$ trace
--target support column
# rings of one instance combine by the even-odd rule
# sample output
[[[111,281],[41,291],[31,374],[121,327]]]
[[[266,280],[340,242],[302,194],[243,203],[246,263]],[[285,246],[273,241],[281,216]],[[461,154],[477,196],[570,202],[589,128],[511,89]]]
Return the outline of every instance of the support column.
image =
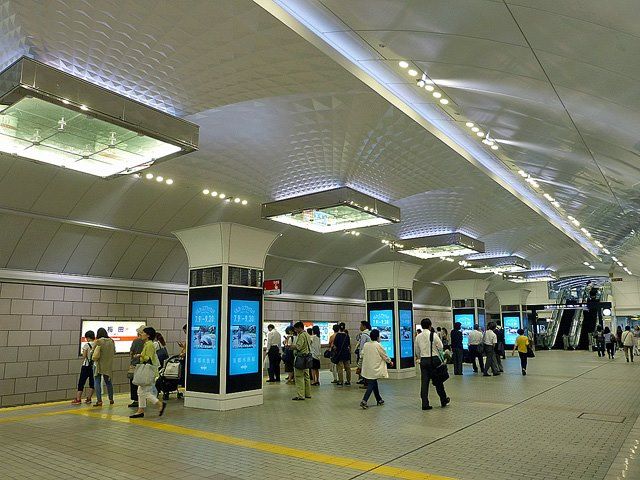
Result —
[[[526,322],[528,324],[526,306],[527,298],[532,291],[525,289],[500,290],[494,292],[498,298],[500,305],[500,310],[502,325],[505,335],[505,347],[513,347],[517,334],[517,329],[522,328],[527,330]]]
[[[394,367],[388,369],[390,378],[407,378],[416,376],[413,344],[414,340],[413,319],[413,283],[416,273],[422,266],[398,261],[391,261],[357,266],[364,281],[367,305],[367,317],[372,326],[381,332],[380,343],[394,362]]]
[[[185,407],[226,410],[263,404],[262,375],[262,348],[261,341],[263,317],[263,273],[266,254],[279,234],[233,223],[216,223],[174,232],[186,250],[189,264],[189,306],[187,342]]]
[[[483,330],[486,326],[485,297],[485,293],[489,284],[486,280],[474,279],[472,280],[467,280],[445,281],[443,282],[450,294],[453,318],[452,327],[455,322],[460,322],[462,326],[461,330],[463,334],[463,345],[464,349],[468,349],[468,334],[474,328],[474,324],[479,324]]]

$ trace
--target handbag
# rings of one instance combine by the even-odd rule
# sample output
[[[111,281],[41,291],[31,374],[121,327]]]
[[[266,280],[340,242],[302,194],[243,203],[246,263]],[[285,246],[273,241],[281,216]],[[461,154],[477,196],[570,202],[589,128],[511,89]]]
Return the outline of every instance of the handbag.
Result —
[[[438,350],[438,358],[440,361],[439,365],[433,369],[432,374],[432,379],[434,383],[443,383],[449,379],[449,375],[447,365],[443,362],[442,353]],[[430,347],[433,359],[433,337],[434,333],[431,331],[430,340]]]
[[[295,368],[300,370],[311,369],[313,365],[313,358],[311,353],[304,354],[297,354],[295,358],[294,365]],[[307,347],[310,349],[308,338],[307,339]]]
[[[152,364],[148,363],[141,363],[135,366],[135,370],[132,381],[133,384],[139,386],[147,386],[155,384],[156,372],[157,374],[156,368]]]
[[[332,354],[331,350],[330,349],[326,349],[323,354],[324,358],[331,358]]]
[[[527,345],[527,350],[526,354],[527,358],[534,358],[535,356],[535,354],[531,346],[532,345]]]

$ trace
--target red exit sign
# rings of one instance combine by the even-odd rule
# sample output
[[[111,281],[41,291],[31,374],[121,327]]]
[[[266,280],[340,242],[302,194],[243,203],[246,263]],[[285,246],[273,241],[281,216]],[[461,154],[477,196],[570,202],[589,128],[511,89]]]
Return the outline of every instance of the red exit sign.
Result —
[[[278,295],[282,293],[282,280],[264,280],[263,285],[264,295]]]

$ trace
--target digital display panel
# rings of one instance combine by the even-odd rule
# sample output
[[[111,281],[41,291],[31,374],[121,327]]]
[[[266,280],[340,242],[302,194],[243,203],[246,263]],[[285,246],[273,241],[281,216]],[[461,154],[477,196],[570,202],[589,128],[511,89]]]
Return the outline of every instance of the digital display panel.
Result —
[[[520,327],[520,317],[511,315],[509,316],[503,316],[503,325],[505,336],[505,345],[514,345],[517,337],[518,336],[517,331]]]
[[[218,299],[214,300],[192,301],[189,346],[189,373],[194,375],[213,376],[218,376],[218,363],[220,303]]]
[[[322,345],[327,345],[329,342],[329,336],[333,333],[332,326],[329,322],[316,322],[304,321],[305,328],[310,328],[314,326],[318,326],[320,330],[320,337]]]
[[[260,302],[253,300],[242,300],[232,299],[230,302],[230,310],[229,317],[230,321],[229,330],[229,372],[230,376],[257,373],[259,370],[259,357],[260,359],[258,334],[260,321]]]
[[[461,322],[461,329],[463,336],[463,348],[468,350],[468,339],[469,333],[473,330],[474,324],[474,313],[454,313],[454,322]]]
[[[369,319],[372,329],[377,329],[380,333],[379,342],[391,359],[395,357],[393,325],[393,309],[386,309],[384,310],[371,310],[369,313]]]
[[[84,336],[87,331],[92,330],[96,335],[99,328],[105,328],[110,338],[114,341],[116,353],[129,353],[132,343],[137,337],[137,333],[136,329],[141,326],[145,325],[145,321],[106,321],[82,320],[80,337],[79,354],[81,355],[82,346],[88,342]]]
[[[412,310],[399,310],[400,342],[400,353],[401,358],[413,358],[414,355],[413,350],[413,323]]]

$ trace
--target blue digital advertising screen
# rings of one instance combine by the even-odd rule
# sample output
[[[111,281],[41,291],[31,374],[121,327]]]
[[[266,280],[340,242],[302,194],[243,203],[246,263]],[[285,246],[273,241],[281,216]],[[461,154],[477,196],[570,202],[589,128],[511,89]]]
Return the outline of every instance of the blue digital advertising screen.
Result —
[[[463,348],[468,350],[468,339],[469,333],[473,330],[474,324],[474,313],[454,313],[454,322],[461,322],[461,329],[463,336]]]
[[[371,310],[369,313],[369,319],[372,329],[377,329],[380,333],[379,342],[389,356],[392,360],[395,356],[393,324],[393,309],[384,310]]]
[[[260,302],[256,300],[245,300],[231,299],[230,304],[229,320],[230,318],[229,331],[229,376],[239,375],[252,374],[259,372],[260,346],[259,332],[260,318]]]
[[[205,300],[193,301],[191,305],[191,310],[189,348],[189,373],[194,375],[213,376],[218,376],[219,322],[220,302],[217,300]]]
[[[413,349],[413,323],[412,310],[399,310],[400,342],[400,353],[401,358],[413,358],[414,354]]]
[[[518,336],[517,331],[520,327],[520,316],[503,316],[503,325],[505,336],[505,344],[510,345],[514,345],[517,337]]]

